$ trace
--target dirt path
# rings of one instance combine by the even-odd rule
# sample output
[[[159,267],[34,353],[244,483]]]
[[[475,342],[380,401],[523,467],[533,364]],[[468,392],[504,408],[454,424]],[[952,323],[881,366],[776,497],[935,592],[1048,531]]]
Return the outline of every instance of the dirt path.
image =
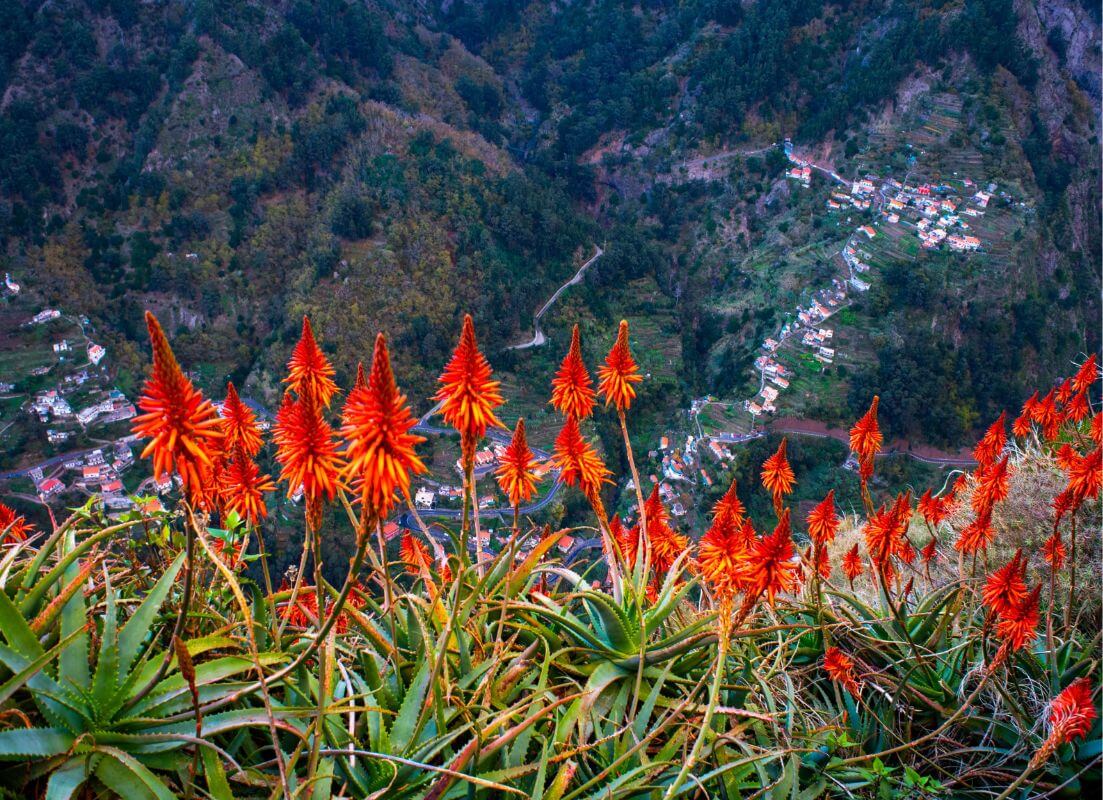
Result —
[[[595,254],[582,265],[572,278],[557,289],[534,316],[534,333],[532,338],[525,342],[508,347],[507,349],[525,349],[539,346],[545,343],[546,338],[540,326],[540,320],[568,287],[580,283],[587,269],[599,258],[604,254],[604,250],[599,246],[595,245]]]

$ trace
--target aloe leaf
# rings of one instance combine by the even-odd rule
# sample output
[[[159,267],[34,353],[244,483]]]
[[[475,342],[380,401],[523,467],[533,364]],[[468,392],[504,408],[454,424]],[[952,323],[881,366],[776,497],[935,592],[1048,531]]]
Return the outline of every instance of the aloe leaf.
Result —
[[[410,684],[407,688],[397,715],[389,731],[390,742],[395,752],[405,752],[410,743],[423,703],[428,684],[429,674],[429,659],[423,659],[420,666]]]
[[[63,640],[71,636],[77,637],[62,651],[59,664],[59,681],[63,684],[71,684],[87,689],[90,681],[88,661],[89,638],[86,630],[87,618],[87,611],[83,592],[78,590],[66,603],[61,614],[61,636]],[[80,572],[80,565],[75,561],[65,571],[64,580],[68,583],[76,579]],[[75,544],[74,535],[70,530],[65,537],[65,546],[67,551],[73,551]]]
[[[166,571],[158,580],[134,613],[120,631],[118,636],[119,654],[118,673],[120,681],[128,673],[143,643],[149,635],[150,629],[176,578],[184,563],[186,552],[181,552]]]
[[[88,777],[87,764],[87,756],[78,756],[65,761],[62,765],[52,772],[48,781],[45,800],[70,800],[82,786]]]
[[[66,754],[74,744],[75,738],[70,732],[55,728],[18,728],[0,731],[0,760],[25,760],[29,758],[43,758]]]
[[[208,792],[214,800],[235,800],[227,780],[223,766],[217,753],[209,747],[202,747],[201,752],[201,758],[203,766],[203,773],[206,779]]]
[[[132,756],[115,748],[103,747],[98,749],[105,757],[100,760],[96,768],[96,775],[107,787],[126,800],[176,800],[177,796],[156,774]]]

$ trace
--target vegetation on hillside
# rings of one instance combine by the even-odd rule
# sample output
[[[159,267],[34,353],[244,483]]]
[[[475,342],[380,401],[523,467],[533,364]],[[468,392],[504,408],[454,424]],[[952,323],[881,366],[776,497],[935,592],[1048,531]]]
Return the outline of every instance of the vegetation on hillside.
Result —
[[[300,566],[282,578],[268,571],[265,496],[276,487],[253,460],[263,444],[252,414],[231,391],[221,417],[183,372],[156,317],[146,315],[154,359],[135,423],[155,472],[179,475],[183,496],[173,510],[135,512],[109,523],[91,503],[48,531],[38,531],[1,505],[4,545],[0,589],[0,785],[7,796],[166,798],[182,797],[609,798],[734,797],[1026,797],[1042,791],[1073,797],[1098,791],[1100,780],[1098,573],[1103,412],[1096,410],[1099,369],[1093,356],[1057,387],[1029,399],[1011,426],[1002,415],[974,448],[979,467],[948,485],[874,507],[869,489],[883,441],[877,397],[849,433],[863,487],[861,514],[843,517],[831,492],[807,514],[808,547],[796,545],[790,496],[799,480],[783,441],[742,495],[767,494],[773,518],[757,532],[734,486],[717,503],[709,527],[689,538],[674,530],[657,491],[645,500],[626,429],[643,377],[629,348],[626,324],[593,378],[578,347],[571,347],[553,383],[552,404],[563,417],[551,475],[579,492],[594,513],[586,530],[602,537],[607,574],[568,569],[555,558],[557,546],[583,529],[537,529],[515,514],[511,542],[500,554],[484,553],[473,487],[475,449],[505,401],[469,317],[437,386],[442,416],[460,434],[466,474],[464,520],[442,541],[420,526],[402,533],[401,564],[388,559],[382,522],[410,503],[409,479],[423,470],[408,402],[397,386],[384,335],[346,393],[308,322],[292,353],[274,436],[283,489],[304,499]],[[605,510],[609,472],[583,431],[599,416],[616,417],[636,490],[637,524],[629,527]],[[497,476],[515,507],[531,497],[539,478],[520,422]],[[324,580],[321,542],[334,531],[334,517],[347,517],[356,548],[340,581]]]
[[[1049,381],[1099,333],[1098,89],[1081,38],[1067,36],[1070,23],[1098,37],[1095,9],[1063,0],[1043,24],[1007,0],[895,0],[863,4],[704,0],[680,3],[462,1],[430,8],[408,3],[230,1],[145,4],[124,0],[68,0],[49,4],[0,0],[0,260],[46,303],[89,314],[104,335],[124,390],[141,380],[142,309],[156,308],[209,389],[229,377],[251,394],[275,402],[279,365],[272,352],[294,340],[302,313],[314,315],[343,379],[350,380],[361,343],[376,329],[389,330],[413,398],[426,397],[434,377],[420,365],[441,361],[448,345],[437,333],[469,310],[485,321],[487,344],[496,350],[521,339],[533,312],[595,243],[607,242],[607,258],[576,291],[594,326],[649,311],[629,283],[645,279],[669,300],[685,357],[673,363],[676,380],[692,395],[729,392],[746,380],[749,352],[777,320],[771,271],[745,269],[763,246],[816,244],[825,231],[778,189],[785,160],[778,150],[732,161],[729,176],[682,181],[677,168],[687,157],[779,142],[785,136],[829,155],[851,175],[870,168],[876,130],[902,123],[912,94],[960,98],[962,123],[945,146],[955,154],[981,151],[989,176],[1038,209],[984,281],[990,292],[970,305],[974,287],[953,263],[926,264],[859,314],[891,330],[919,330],[934,351],[961,350],[957,359],[918,362],[906,357],[911,341],[873,330],[885,366],[823,380],[846,385],[818,410],[835,422],[855,414],[869,392],[894,393],[890,434],[955,439],[975,428],[1031,385]],[[953,399],[921,394],[928,376],[970,372]],[[645,416],[653,427],[676,406],[670,395]],[[982,378],[985,353],[997,359],[998,384]],[[737,293],[743,305],[729,313],[713,301]],[[922,309],[909,302],[918,290],[928,295]]]

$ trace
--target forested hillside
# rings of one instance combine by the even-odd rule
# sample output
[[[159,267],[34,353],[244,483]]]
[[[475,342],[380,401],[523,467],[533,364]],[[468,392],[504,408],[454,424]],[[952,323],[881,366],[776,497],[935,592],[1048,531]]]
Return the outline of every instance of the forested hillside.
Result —
[[[906,144],[887,141],[884,130],[924,130],[912,118],[924,102],[949,96],[955,105],[955,128],[925,149],[929,171],[965,164],[1011,192],[1025,210],[1002,259],[973,272],[923,258],[889,276],[853,309],[868,360],[846,373],[826,371],[839,390],[807,414],[832,422],[847,417],[875,391],[890,395],[889,432],[955,443],[1033,386],[1052,380],[1099,331],[1099,9],[1066,0],[894,0],[844,3],[712,0],[671,3],[460,1],[429,6],[411,3],[226,1],[144,4],[128,0],[0,1],[0,232],[3,264],[46,303],[89,315],[105,334],[122,387],[133,388],[142,371],[141,309],[152,308],[171,325],[179,350],[212,388],[228,377],[274,407],[277,369],[305,311],[313,315],[341,375],[350,376],[376,329],[393,333],[395,358],[420,409],[464,309],[474,313],[501,370],[542,388],[555,365],[539,351],[502,351],[529,335],[532,314],[599,244],[606,254],[544,326],[559,345],[569,318],[606,337],[618,317],[658,313],[663,322],[642,345],[665,375],[643,400],[654,418],[684,404],[691,394],[732,392],[743,384],[757,343],[776,321],[784,271],[747,269],[768,248],[792,253],[821,231],[823,220],[787,192],[780,141],[787,137],[850,176],[887,165]],[[721,171],[694,177],[678,167],[704,154],[738,152]],[[930,389],[952,383],[953,396]]]

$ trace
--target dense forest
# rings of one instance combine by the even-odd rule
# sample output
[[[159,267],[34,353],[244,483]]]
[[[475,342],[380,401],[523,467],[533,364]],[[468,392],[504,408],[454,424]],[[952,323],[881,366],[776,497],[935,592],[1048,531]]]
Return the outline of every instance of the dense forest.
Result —
[[[1009,0],[874,0],[867,2],[691,0],[681,3],[462,1],[431,6],[327,0],[317,3],[243,0],[143,4],[130,0],[0,1],[0,260],[44,299],[90,316],[106,333],[122,386],[133,387],[142,370],[140,309],[153,308],[171,322],[179,348],[211,387],[228,377],[274,403],[277,368],[305,311],[317,319],[338,370],[349,376],[376,329],[390,330],[413,397],[426,398],[463,310],[474,314],[495,352],[525,336],[532,313],[600,242],[607,253],[572,300],[596,333],[609,333],[619,316],[647,311],[655,293],[671,300],[681,346],[677,390],[652,406],[661,415],[694,393],[732,391],[744,379],[754,341],[779,321],[770,303],[717,312],[713,299],[722,292],[756,293],[755,277],[717,263],[716,219],[742,218],[745,228],[724,255],[733,264],[778,230],[777,189],[786,161],[778,149],[737,161],[722,181],[659,180],[690,154],[792,139],[856,167],[875,116],[892,115],[909,80],[966,98],[962,142],[1004,165],[1037,212],[1006,275],[987,276],[994,291],[971,301],[929,264],[887,275],[858,311],[884,326],[875,361],[849,378],[851,406],[822,409],[836,420],[857,410],[872,391],[891,394],[890,433],[958,441],[1034,385],[1053,379],[1083,344],[1099,341],[1099,10],[1096,4],[1049,0],[1017,7]],[[495,360],[506,373],[529,358],[505,351]]]

